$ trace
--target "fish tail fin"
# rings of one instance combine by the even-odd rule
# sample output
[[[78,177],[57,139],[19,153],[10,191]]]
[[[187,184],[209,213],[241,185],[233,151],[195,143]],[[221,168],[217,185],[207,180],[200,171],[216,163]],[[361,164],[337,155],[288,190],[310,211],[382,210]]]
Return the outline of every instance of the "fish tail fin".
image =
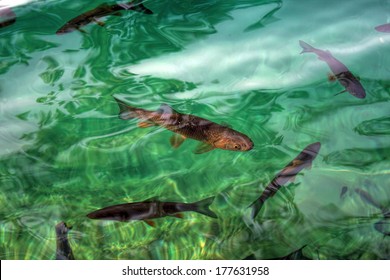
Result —
[[[122,101],[114,97],[114,98],[117,103],[119,107],[119,118],[123,120],[127,120],[129,119],[136,118],[136,116],[133,111],[134,109],[134,108],[126,104]]]
[[[217,216],[209,207],[213,202],[215,198],[216,197],[210,197],[203,200],[193,203],[192,204],[192,211],[195,211],[202,214],[213,218],[217,218]]]
[[[302,49],[301,54],[303,53],[310,52],[314,52],[315,48],[310,45],[307,43],[301,40],[299,40],[299,43],[303,50]]]
[[[259,199],[254,202],[253,202],[251,206],[248,206],[252,208],[251,213],[251,218],[254,220],[260,211],[264,203],[262,200]]]

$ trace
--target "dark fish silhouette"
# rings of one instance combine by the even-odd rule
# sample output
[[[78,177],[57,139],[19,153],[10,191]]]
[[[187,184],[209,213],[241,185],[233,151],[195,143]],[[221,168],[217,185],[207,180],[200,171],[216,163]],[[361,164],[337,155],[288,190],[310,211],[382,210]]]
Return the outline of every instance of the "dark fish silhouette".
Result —
[[[4,6],[0,6],[0,28],[2,28],[10,25],[16,22],[16,16],[15,14],[12,10],[11,8]]]
[[[232,129],[227,126],[218,124],[208,120],[192,115],[178,113],[169,106],[164,104],[156,111],[150,111],[129,106],[125,104],[121,101],[115,98],[119,106],[120,110],[119,117],[124,120],[135,118],[141,119],[139,127],[161,126],[176,133],[172,136],[170,141],[172,146],[176,148],[180,146],[186,138],[191,138],[202,142],[194,153],[204,153],[212,150],[216,148],[235,151],[247,151],[253,149],[253,142],[245,135]]]
[[[374,228],[386,236],[390,236],[390,210],[389,210],[384,207],[379,203],[367,192],[361,189],[357,188],[356,187],[355,192],[358,193],[363,201],[377,208],[382,212],[383,216],[383,218],[379,221],[374,224]],[[387,225],[387,230],[386,228]]]
[[[363,87],[359,81],[349,70],[345,65],[338,60],[328,51],[324,51],[313,47],[302,41],[298,41],[303,50],[301,53],[312,52],[316,54],[320,60],[326,62],[339,82],[345,89],[344,91],[340,92],[341,93],[346,91],[358,98],[365,98],[366,93]]]
[[[376,30],[380,32],[390,33],[390,23],[388,23],[386,24],[380,25],[375,27]]]
[[[265,189],[262,194],[250,207],[252,207],[252,218],[254,219],[257,215],[266,200],[274,195],[282,186],[291,181],[293,181],[298,173],[305,168],[310,168],[319,151],[321,146],[320,142],[316,142],[311,144],[304,148],[302,152],[287,165],[283,170],[279,172],[271,182]]]
[[[343,199],[345,196],[348,190],[348,187],[347,186],[343,186],[340,193],[340,199]]]
[[[121,16],[120,10],[132,10],[143,13],[148,14],[153,14],[153,12],[145,7],[142,3],[136,3],[133,1],[128,3],[116,4],[113,5],[103,4],[92,10],[86,12],[74,18],[69,21],[56,32],[56,34],[62,34],[70,32],[74,30],[78,30],[82,32],[86,32],[80,28],[92,22],[95,22],[103,27],[104,23],[97,20],[100,18],[108,15]]]
[[[139,202],[122,204],[106,207],[88,214],[87,217],[93,219],[114,220],[123,222],[133,220],[142,220],[153,226],[154,224],[151,219],[159,218],[167,216],[181,217],[181,212],[194,211],[213,218],[217,218],[216,214],[208,208],[214,200],[214,196],[200,201],[192,203],[162,202],[154,200],[148,200],[143,202]]]
[[[357,188],[356,187],[355,192],[359,194],[362,200],[369,204],[370,204],[375,207],[383,211],[383,209],[381,205],[376,201],[373,198],[369,193],[359,188]]]
[[[385,236],[390,236],[390,218],[388,215],[386,218],[386,216],[379,221],[374,224],[374,228],[379,232],[380,232]]]
[[[60,222],[55,226],[56,236],[56,260],[74,260],[74,256],[68,240],[68,231],[72,228],[67,226],[64,222]]]

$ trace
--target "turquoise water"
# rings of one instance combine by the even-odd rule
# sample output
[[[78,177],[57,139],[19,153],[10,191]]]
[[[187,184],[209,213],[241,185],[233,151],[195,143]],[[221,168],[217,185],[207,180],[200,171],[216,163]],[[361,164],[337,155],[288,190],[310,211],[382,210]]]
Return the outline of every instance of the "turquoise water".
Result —
[[[17,17],[15,23],[0,30],[0,259],[54,259],[56,247],[55,225],[63,220],[74,227],[68,236],[76,259],[242,259],[250,256],[260,259],[278,258],[304,246],[303,254],[310,259],[390,259],[390,238],[373,227],[382,217],[381,211],[360,197],[355,189],[363,189],[385,208],[390,208],[390,129],[389,112],[390,88],[390,34],[377,32],[373,27],[390,21],[390,0],[323,1],[311,0],[269,1],[254,0],[196,1],[184,0],[144,1],[144,5],[155,13],[151,15],[122,10],[122,16],[108,16],[102,19],[104,26],[93,23],[83,27],[85,33],[76,31],[62,35],[54,34],[66,21],[106,1],[88,1],[55,0],[26,3],[12,8]],[[219,123],[225,123],[250,137],[255,147],[249,152],[236,152],[217,149],[203,154],[194,154],[198,141],[189,139],[175,150],[169,142],[172,132],[160,127],[139,128],[136,120],[123,121],[118,118],[118,108],[113,95],[136,107],[155,111],[163,102],[182,113],[195,115]],[[86,216],[89,212],[114,204],[142,201],[152,197],[165,201],[193,202],[212,196],[216,198],[210,208],[219,216],[215,219],[188,211],[182,219],[166,217],[155,220],[156,226],[152,227],[141,221],[121,222],[90,220]],[[295,181],[287,185],[267,201],[254,222],[248,219],[248,206],[257,199],[268,184],[305,146],[320,141],[321,149],[311,168],[301,171]],[[328,50],[359,78],[367,93],[366,99],[359,99],[347,93],[334,96],[344,88],[337,82],[328,81],[329,67],[312,53],[301,54],[300,39],[320,49]],[[343,185],[348,187],[347,193],[340,198]],[[390,232],[389,220],[384,225],[384,231]]]

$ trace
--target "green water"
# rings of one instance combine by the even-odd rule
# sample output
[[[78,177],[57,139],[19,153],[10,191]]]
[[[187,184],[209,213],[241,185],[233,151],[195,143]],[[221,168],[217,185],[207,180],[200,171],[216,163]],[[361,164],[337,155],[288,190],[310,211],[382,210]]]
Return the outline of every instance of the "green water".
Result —
[[[281,257],[305,245],[304,256],[314,259],[390,259],[390,238],[375,230],[374,225],[381,217],[380,210],[363,200],[354,190],[358,188],[367,192],[384,206],[390,208],[390,109],[390,34],[376,32],[374,27],[390,21],[390,0],[321,1],[313,0],[226,0],[222,1],[198,0],[145,1],[144,5],[153,11],[153,16],[125,10],[121,17],[107,16],[103,27],[93,23],[83,28],[86,33],[76,31],[62,35],[54,34],[66,21],[106,1],[88,1],[55,0],[33,2],[12,8],[17,16],[16,23],[0,30],[0,259],[54,259],[56,246],[54,226],[62,220],[73,226],[69,238],[76,259],[242,259],[251,255],[260,259]],[[176,150],[169,143],[172,132],[157,127],[139,128],[136,120],[120,121],[114,95],[137,107],[155,111],[163,102],[182,113],[195,115],[220,123],[226,123],[253,139],[254,149],[247,152],[216,150],[202,154],[193,154],[198,142],[190,139]],[[215,195],[211,209],[217,214],[218,220],[190,211],[182,219],[167,217],[155,220],[156,226],[152,227],[141,221],[125,223],[87,219],[87,213],[109,205],[140,201],[153,197],[163,201],[193,202]],[[261,193],[274,176],[306,146],[314,142],[321,142],[321,149],[310,170],[304,169],[296,179],[267,201],[254,223],[248,219],[248,207]],[[328,82],[329,67],[310,53],[300,55],[299,39],[321,49],[328,50],[358,76],[367,93],[366,99],[359,99],[347,93],[333,96],[344,88],[338,83]],[[339,198],[343,186],[349,187],[345,197]]]

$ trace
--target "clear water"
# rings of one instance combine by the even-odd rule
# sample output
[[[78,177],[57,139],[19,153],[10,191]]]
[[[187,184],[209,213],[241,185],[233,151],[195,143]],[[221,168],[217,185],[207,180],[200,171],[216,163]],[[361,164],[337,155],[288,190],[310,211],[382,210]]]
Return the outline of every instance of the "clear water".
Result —
[[[390,123],[389,118],[390,82],[390,34],[377,32],[373,27],[390,21],[390,0],[321,1],[313,0],[226,0],[222,1],[196,0],[145,1],[144,5],[153,11],[152,16],[126,10],[121,17],[107,16],[103,27],[93,23],[83,28],[86,33],[76,31],[63,35],[54,34],[66,21],[106,1],[55,0],[26,3],[12,8],[17,16],[15,23],[0,30],[0,259],[54,259],[56,247],[54,225],[63,220],[73,226],[69,237],[76,259],[242,259],[251,255],[258,259],[277,258],[306,245],[302,254],[311,259],[390,259],[390,238],[375,230],[373,225],[382,218],[380,210],[363,200],[354,190],[358,188],[367,192],[385,207],[390,208]],[[255,148],[248,152],[216,150],[203,154],[193,154],[197,141],[189,139],[179,149],[173,149],[168,142],[172,132],[157,127],[139,128],[136,120],[119,120],[114,95],[137,107],[154,110],[164,103],[183,113],[196,115],[220,123],[227,123],[253,140]],[[193,202],[215,195],[211,208],[218,216],[218,220],[188,211],[183,218],[167,217],[155,220],[156,228],[140,221],[126,223],[91,220],[86,217],[87,213],[109,205],[145,200],[153,196],[163,201]],[[253,224],[247,218],[248,208],[277,173],[307,145],[318,141],[323,144],[311,170],[302,171],[294,182],[284,187],[266,203]],[[299,39],[321,49],[327,49],[359,78],[367,93],[366,99],[359,99],[347,93],[333,96],[344,88],[337,82],[328,82],[329,67],[313,54],[300,54]],[[345,197],[339,198],[343,186],[349,187]]]

